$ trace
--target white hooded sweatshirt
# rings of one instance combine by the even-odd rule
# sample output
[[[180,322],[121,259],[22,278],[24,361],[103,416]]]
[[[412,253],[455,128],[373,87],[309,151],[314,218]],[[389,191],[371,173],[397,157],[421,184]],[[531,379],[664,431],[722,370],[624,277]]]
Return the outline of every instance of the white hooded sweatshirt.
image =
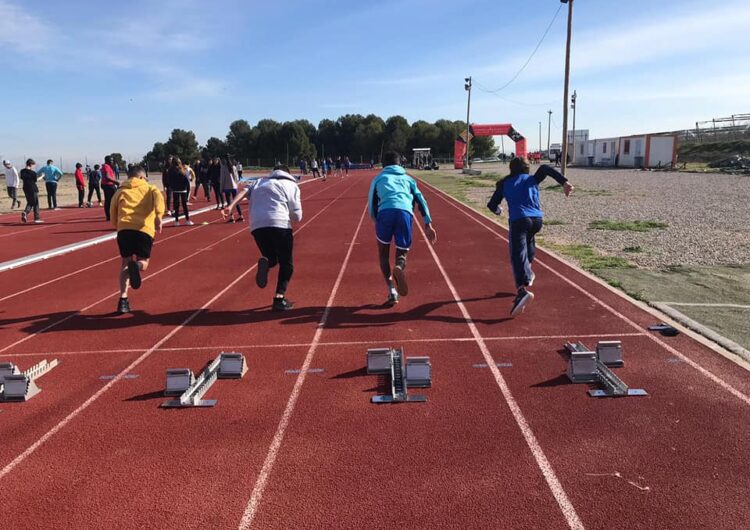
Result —
[[[282,170],[274,170],[269,176],[257,180],[250,189],[248,196],[250,203],[250,224],[251,230],[268,227],[290,229],[293,222],[298,222],[302,220],[302,209],[299,186],[295,177]]]

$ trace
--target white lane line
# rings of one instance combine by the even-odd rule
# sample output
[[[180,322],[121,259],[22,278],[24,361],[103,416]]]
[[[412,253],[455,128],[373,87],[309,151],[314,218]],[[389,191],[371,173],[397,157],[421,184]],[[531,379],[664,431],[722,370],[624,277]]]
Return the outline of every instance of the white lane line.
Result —
[[[423,239],[461,312],[464,319],[476,343],[480,349],[487,365],[493,376],[527,444],[533,456],[564,516],[570,528],[576,530],[583,530],[584,526],[561,484],[544,452],[506,382],[504,377],[498,368],[483,338],[478,330],[432,245],[428,243],[427,239],[421,224],[417,224]]]
[[[750,406],[750,397],[734,387],[682,353],[653,334],[645,334],[648,338],[695,369],[704,376],[732,395]],[[633,328],[639,331],[643,329],[636,323],[564,275],[537,258],[535,262],[608,311],[615,316],[621,319]],[[441,190],[429,184],[425,183],[427,187],[434,191],[447,203],[490,232],[507,242],[507,238],[501,233],[481,221],[465,209],[458,205],[454,199]],[[476,215],[482,215],[474,211]],[[494,223],[490,220],[486,219],[490,223]],[[500,227],[496,223],[494,226]]]
[[[548,335],[526,336],[484,336],[483,339],[488,342],[499,341],[563,340],[600,339],[647,336],[647,333],[616,333],[576,335]],[[474,342],[474,337],[452,337],[454,338],[414,339],[390,338],[380,338],[367,341],[345,341],[319,342],[317,347],[361,346],[377,344],[408,344],[454,342]],[[157,352],[173,352],[213,350],[244,350],[311,347],[311,343],[255,344],[183,347],[157,348]],[[16,354],[0,354],[0,357],[28,357],[58,355],[80,355],[125,353],[142,352],[142,348],[138,349],[83,350],[77,351],[31,352]]]
[[[704,303],[682,302],[653,302],[674,306],[698,307],[721,308],[729,308],[746,309],[750,309],[750,305],[741,304],[723,303]]]
[[[257,267],[257,265],[253,265],[225,287],[199,309],[193,312],[177,327],[171,331],[134,361],[127,367],[121,371],[110,381],[36,441],[0,471],[0,481],[48,440],[97,400],[115,384],[121,380],[155,351],[184,328],[201,313]],[[306,222],[297,229],[297,233],[311,223],[352,187],[350,186]]]
[[[119,289],[85,307],[72,313],[61,319],[46,326],[40,330],[24,337],[11,344],[0,349],[0,354],[34,337],[39,334],[43,333],[90,309],[112,297],[119,295]],[[201,249],[143,278],[144,282],[205,251]],[[353,185],[343,191],[316,214],[299,228],[298,231],[315,219],[352,187]],[[215,242],[214,245],[224,242],[226,240],[236,236],[247,229],[244,227]]]
[[[86,267],[61,276],[56,277],[46,282],[40,283],[28,288],[5,296],[0,298],[0,302],[29,292],[33,290],[38,289],[69,277],[79,274],[103,264],[120,259],[118,255]],[[180,233],[163,238],[155,239],[154,246],[169,240],[186,234],[201,228],[201,224]],[[307,199],[311,198],[325,191],[325,189],[321,189],[315,193],[311,194]],[[312,181],[305,181],[299,185],[306,184]],[[216,219],[208,224],[213,224],[217,222]]]
[[[250,528],[258,509],[262,496],[271,473],[301,391],[302,386],[305,380],[318,346],[319,341],[325,327],[333,304],[351,256],[367,210],[366,207],[362,213],[354,235],[349,245],[348,250],[328,299],[324,312],[318,325],[313,339],[302,366],[270,446],[266,457],[239,525],[239,530],[246,530]]]
[[[115,239],[118,233],[111,228],[112,232],[97,237],[48,250],[16,259],[0,263],[0,272],[4,272],[13,269],[28,265],[87,248]],[[189,213],[195,216],[213,210],[213,207],[206,207]],[[174,222],[173,218],[169,218],[162,221],[166,224]]]

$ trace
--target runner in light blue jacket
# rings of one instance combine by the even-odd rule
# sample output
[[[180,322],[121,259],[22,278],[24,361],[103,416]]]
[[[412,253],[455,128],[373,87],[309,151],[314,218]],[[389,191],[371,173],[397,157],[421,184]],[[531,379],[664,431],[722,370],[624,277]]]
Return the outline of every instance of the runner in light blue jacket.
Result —
[[[43,177],[47,193],[47,197],[48,207],[50,210],[57,209],[57,197],[56,197],[58,182],[63,176],[63,172],[58,167],[54,166],[52,160],[47,160],[47,164],[38,170],[37,175]]]
[[[375,221],[376,235],[378,244],[380,267],[389,291],[389,295],[385,305],[391,307],[398,303],[399,297],[408,295],[408,286],[405,274],[406,258],[412,243],[412,225],[414,204],[418,207],[424,221],[426,234],[430,242],[434,243],[437,238],[427,204],[414,179],[399,165],[400,155],[394,152],[390,152],[383,155],[383,171],[374,178],[369,191],[368,204],[370,217]],[[395,266],[392,271],[390,264],[390,245],[395,240],[396,251]]]

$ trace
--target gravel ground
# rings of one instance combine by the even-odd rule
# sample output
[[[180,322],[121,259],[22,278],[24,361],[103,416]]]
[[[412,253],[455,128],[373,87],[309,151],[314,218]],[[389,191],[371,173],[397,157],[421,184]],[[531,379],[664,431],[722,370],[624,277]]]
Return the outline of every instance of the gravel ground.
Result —
[[[556,184],[548,179],[542,185],[542,202],[547,220],[564,221],[564,225],[544,225],[543,238],[559,244],[583,244],[590,245],[607,254],[621,256],[641,267],[662,268],[673,266],[708,266],[745,264],[750,263],[750,177],[718,174],[672,173],[631,170],[573,169],[568,170],[568,176],[577,188],[573,196],[567,200],[560,190],[544,189]],[[668,223],[668,228],[639,232],[589,229],[588,224],[596,220],[614,220],[619,221],[650,220]],[[470,200],[481,202],[492,190],[479,188],[469,191]],[[623,252],[625,247],[641,247],[641,253]],[[503,168],[481,168],[487,170],[504,174]]]

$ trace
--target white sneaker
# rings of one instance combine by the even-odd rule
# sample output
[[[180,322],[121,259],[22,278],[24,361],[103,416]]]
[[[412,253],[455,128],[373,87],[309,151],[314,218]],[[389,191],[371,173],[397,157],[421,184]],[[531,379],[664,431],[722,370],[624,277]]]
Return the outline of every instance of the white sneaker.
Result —
[[[175,226],[180,226],[180,224],[181,224],[179,220],[178,220],[174,222]]]
[[[529,287],[533,286],[533,284],[535,280],[535,276],[536,276],[534,272],[531,272],[527,286]]]
[[[188,226],[193,226],[194,224],[194,222],[190,220],[189,220],[184,223]]]
[[[38,219],[33,221],[35,222],[33,223],[40,224],[44,223],[44,221],[40,219]]]

